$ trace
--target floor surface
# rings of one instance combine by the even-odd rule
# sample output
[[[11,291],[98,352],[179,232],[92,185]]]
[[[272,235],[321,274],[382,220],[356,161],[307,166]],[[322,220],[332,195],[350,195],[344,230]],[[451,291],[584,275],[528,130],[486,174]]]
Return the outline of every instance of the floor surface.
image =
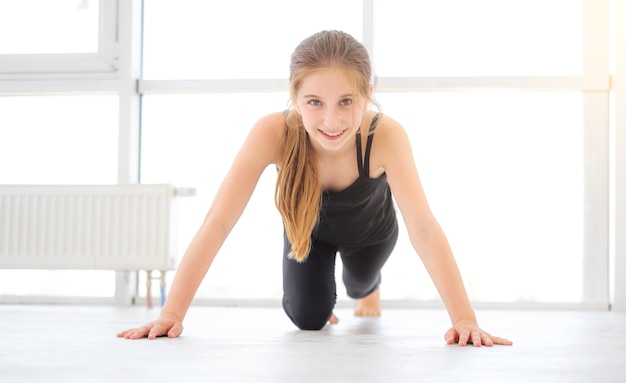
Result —
[[[143,307],[0,305],[0,382],[176,382],[291,382],[497,382],[626,382],[626,313],[591,311],[540,311],[490,310],[478,311],[481,326],[490,332],[513,340],[515,345],[484,348],[449,346],[442,339],[448,327],[446,311],[421,309],[387,309],[380,318],[357,318],[347,309],[336,310],[341,323],[327,326],[321,331],[300,331],[295,328],[279,308],[192,307],[187,317],[183,336],[176,339],[139,340],[133,341],[115,338],[116,332],[154,319],[159,309],[149,310]]]

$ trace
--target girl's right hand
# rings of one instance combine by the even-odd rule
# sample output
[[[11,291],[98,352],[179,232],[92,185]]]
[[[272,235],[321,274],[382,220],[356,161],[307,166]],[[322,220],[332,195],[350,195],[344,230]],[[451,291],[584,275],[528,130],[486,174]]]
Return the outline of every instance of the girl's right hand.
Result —
[[[167,336],[170,338],[176,338],[183,332],[182,320],[176,315],[172,313],[162,313],[159,318],[140,327],[123,331],[117,334],[117,337],[128,339],[138,339],[146,337],[149,339],[155,339],[156,337]]]

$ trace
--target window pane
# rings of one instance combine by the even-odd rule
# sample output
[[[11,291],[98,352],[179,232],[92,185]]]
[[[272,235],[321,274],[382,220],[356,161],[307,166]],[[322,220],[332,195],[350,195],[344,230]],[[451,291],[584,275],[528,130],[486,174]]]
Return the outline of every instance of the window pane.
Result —
[[[342,29],[360,40],[362,33],[362,10],[360,1],[342,1],[322,0],[312,3],[283,0],[255,1],[251,0],[219,1],[188,0],[180,1],[152,0],[145,3],[144,79],[155,79],[212,78],[216,79],[239,78],[287,78],[290,55],[299,42],[311,34],[324,29]]]
[[[98,51],[99,6],[99,0],[24,0],[14,1],[2,0],[0,4],[0,36],[11,37],[0,39],[0,54],[42,54],[65,53],[90,53]]]
[[[432,207],[448,236],[461,268],[472,299],[486,301],[580,302],[582,285],[583,182],[582,165],[582,113],[570,113],[582,110],[582,96],[577,93],[384,93],[377,96],[385,111],[405,125],[413,143],[417,163]],[[211,201],[249,129],[257,118],[273,110],[281,110],[286,104],[287,94],[151,95],[145,97],[142,160],[143,182],[171,182],[179,186],[193,186],[199,190],[195,198],[181,201],[179,255],[183,253],[202,221]],[[282,228],[280,218],[273,204],[275,169],[267,168],[244,214],[224,245],[198,293],[201,298],[249,298],[276,299],[282,296],[281,280]],[[403,228],[398,245],[383,272],[383,299],[439,299],[429,277],[411,246]],[[347,297],[339,281],[338,294],[340,300]],[[241,105],[251,108],[247,114],[238,113]],[[554,272],[559,269],[559,283],[554,283]],[[337,274],[342,271],[339,260]]]
[[[376,71],[379,76],[458,76],[581,75],[583,68],[583,0],[475,0],[471,1],[459,0],[429,1],[384,0],[376,2],[375,27],[375,61]]]
[[[142,157],[142,183],[171,183],[179,187],[195,187],[197,191],[196,197],[180,199],[179,207],[179,254],[182,255],[202,222],[215,194],[251,127],[260,117],[274,111],[281,111],[286,108],[289,95],[285,93],[246,94],[146,95],[143,100]],[[282,223],[274,204],[274,189],[276,178],[276,169],[271,167],[265,171],[243,215],[224,244],[199,290],[197,296],[201,298],[277,298],[282,296]]]
[[[472,299],[480,301],[582,302],[583,218],[583,98],[581,93],[483,92],[438,93],[383,93],[376,95],[385,112],[403,124],[411,139],[420,176],[433,211],[447,235],[460,267]],[[405,234],[400,241],[383,274],[386,280],[383,292],[397,298],[424,298],[437,296],[425,272],[415,281],[415,269],[423,270]]]
[[[92,95],[90,96],[60,96],[4,97],[0,98],[0,164],[0,183],[9,184],[80,184],[113,183],[117,182],[118,126],[118,97],[110,95]]]

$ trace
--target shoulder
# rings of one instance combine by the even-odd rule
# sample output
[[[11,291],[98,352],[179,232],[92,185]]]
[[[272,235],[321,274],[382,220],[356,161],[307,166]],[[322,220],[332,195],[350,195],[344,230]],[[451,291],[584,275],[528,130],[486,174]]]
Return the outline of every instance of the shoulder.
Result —
[[[392,138],[398,135],[405,135],[405,131],[403,126],[397,121],[390,116],[382,113],[378,113],[378,121],[374,132],[376,135],[377,139],[385,139]]]
[[[280,138],[284,136],[286,127],[284,113],[282,112],[276,112],[263,116],[256,121],[252,129],[253,131],[257,131],[263,133],[270,138]]]
[[[375,134],[374,144],[378,147],[379,150],[389,151],[393,153],[395,149],[398,149],[398,145],[405,143],[408,143],[408,137],[404,128],[400,123],[388,115],[379,112],[378,117],[378,121],[373,134]]]
[[[283,112],[276,112],[260,117],[254,124],[247,138],[246,146],[253,147],[255,151],[264,152],[269,158],[271,163],[276,163],[281,159],[285,136],[286,126]]]
[[[380,113],[378,117],[378,122],[374,134],[372,150],[372,159],[375,159],[375,163],[386,171],[395,164],[408,160],[412,161],[412,153],[408,136],[403,125],[388,115]]]
[[[384,173],[394,173],[398,168],[398,166],[408,161],[412,162],[412,155],[408,137],[402,125],[390,116],[382,113],[378,113],[378,120],[372,134],[374,135],[372,143],[370,158],[370,176],[376,178]],[[377,114],[374,112],[366,114],[365,122],[369,128]],[[361,134],[368,134],[366,130]]]
[[[285,130],[287,129],[285,123],[285,116],[283,112],[276,112],[265,115],[257,120],[252,128],[252,132],[262,137],[267,144],[280,145],[285,141]]]

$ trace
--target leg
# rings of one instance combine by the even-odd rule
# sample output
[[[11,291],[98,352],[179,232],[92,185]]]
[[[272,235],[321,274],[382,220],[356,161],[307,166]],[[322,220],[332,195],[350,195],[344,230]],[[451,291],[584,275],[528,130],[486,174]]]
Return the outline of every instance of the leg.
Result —
[[[283,286],[284,290],[283,307],[287,315],[297,327],[303,330],[321,330],[331,318],[332,311],[336,302],[336,285],[334,277],[337,247],[318,241],[314,241],[310,254],[305,262],[299,263],[287,257],[291,247],[285,234],[284,244],[283,267]]]
[[[347,293],[351,298],[359,299],[355,314],[361,316],[376,316],[380,315],[380,295],[379,288],[381,281],[381,270],[391,253],[397,240],[398,231],[396,229],[395,233],[387,240],[371,247],[360,249],[341,251],[341,255],[343,263],[343,279],[347,289]]]

